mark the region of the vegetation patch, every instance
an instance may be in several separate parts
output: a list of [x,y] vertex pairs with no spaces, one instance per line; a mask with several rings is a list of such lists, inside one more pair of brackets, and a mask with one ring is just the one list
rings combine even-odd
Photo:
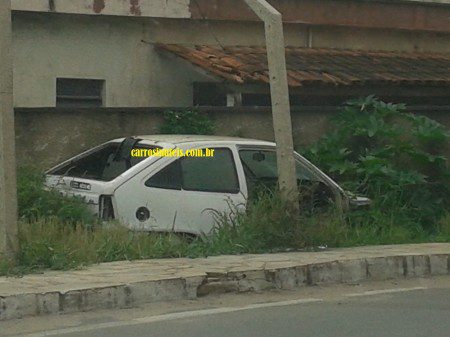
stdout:
[[332,131],[311,147],[303,151],[303,155],[327,173],[345,188],[353,192],[371,197],[373,204],[369,210],[350,213],[349,220],[352,225],[360,225],[367,229],[383,231],[394,226],[401,226],[410,231],[415,232],[425,231],[431,234],[436,233],[439,229],[437,224],[450,212],[450,174],[447,155],[450,151],[449,145],[450,133],[440,124],[426,117],[407,113],[404,105],[385,103],[371,96],[362,100],[352,101],[345,105],[344,110],[332,119]]
[[165,134],[186,134],[207,135],[211,135],[215,133],[216,127],[214,122],[205,114],[203,114],[195,110],[186,110],[182,111],[168,111],[164,112],[164,121],[159,130],[160,133]]
[[23,167],[18,170],[17,179],[18,205],[18,210],[19,218],[24,222],[31,222],[38,221],[42,219],[54,219],[64,224],[69,224],[73,226],[80,224],[90,226],[97,222],[95,218],[89,211],[81,198],[73,197],[64,197],[55,190],[49,190],[45,189],[43,184],[44,176],[40,171],[31,167]]
[[[56,191],[48,191],[43,188],[42,174],[28,168],[19,171],[18,179],[20,252],[16,263],[0,260],[0,275],[19,274],[45,269],[70,269],[95,263],[124,260],[177,257],[197,257],[214,255],[270,252],[346,246],[430,242],[450,242],[450,175],[446,155],[449,151],[449,133],[442,125],[425,117],[405,113],[405,106],[383,103],[372,96],[363,100],[348,102],[341,113],[332,118],[332,131],[311,147],[303,150],[304,155],[350,191],[368,196],[372,199],[372,207],[345,213],[332,209],[317,213],[294,216],[277,193],[264,189],[248,202],[246,212],[238,205],[229,204],[230,213],[214,212],[217,224],[212,235],[190,238],[175,234],[132,232],[117,223],[102,224],[90,214],[81,199],[62,197]],[[214,129],[209,120],[194,124],[199,121],[191,111],[178,118],[174,111],[167,114],[168,125],[160,130],[165,133],[208,133]]]

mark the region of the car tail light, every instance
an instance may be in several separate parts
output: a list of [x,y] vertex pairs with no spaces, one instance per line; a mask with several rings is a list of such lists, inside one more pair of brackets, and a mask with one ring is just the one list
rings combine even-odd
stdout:
[[114,210],[112,200],[112,196],[108,195],[101,195],[99,201],[99,218],[106,221],[111,220],[115,218],[114,214]]

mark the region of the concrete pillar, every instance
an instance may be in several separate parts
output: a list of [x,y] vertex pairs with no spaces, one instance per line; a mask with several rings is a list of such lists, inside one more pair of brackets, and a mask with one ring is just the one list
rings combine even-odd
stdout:
[[227,96],[227,107],[237,107],[242,105],[242,94],[238,92],[239,93],[228,93]]
[[11,19],[11,2],[8,0],[0,0],[0,257],[14,258],[18,249],[17,228],[17,202],[16,179],[15,142],[13,100],[13,87],[12,44]]
[[298,209],[298,194],[295,165],[291,117],[285,55],[285,48],[282,19],[282,15],[265,0],[244,0],[253,11],[264,23],[265,27],[266,47],[269,71],[273,121],[275,141],[277,145],[277,160],[278,166],[279,186],[282,197],[289,201],[295,209]]

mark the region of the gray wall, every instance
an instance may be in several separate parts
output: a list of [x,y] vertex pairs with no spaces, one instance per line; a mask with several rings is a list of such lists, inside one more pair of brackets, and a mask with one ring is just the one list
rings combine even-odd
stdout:
[[[31,165],[46,169],[68,158],[103,142],[116,138],[133,135],[153,134],[157,133],[158,127],[163,120],[162,115],[163,109],[82,109],[74,110],[64,109],[45,108],[41,109],[16,109],[15,117],[17,159],[19,166]],[[273,140],[272,117],[268,108],[221,109],[206,109],[215,121],[218,127],[217,135],[223,135],[245,137],[269,140]],[[300,146],[310,144],[320,138],[328,128],[327,119],[335,112],[334,108],[293,109],[292,115],[295,146]],[[428,112],[427,115],[450,127],[450,108],[448,111]]]
[[142,21],[123,18],[97,17],[88,17],[69,15],[33,13],[16,13],[13,17],[14,77],[14,106],[19,107],[54,107],[56,103],[56,78],[81,78],[105,80],[104,107],[129,106],[167,106],[171,105],[188,106],[192,104],[193,81],[211,81],[210,77],[197,72],[193,67],[186,67],[181,59],[162,55],[154,50],[154,44],[143,42],[149,32],[145,28]]
[[[154,43],[225,45],[265,45],[263,24],[256,22],[210,21],[178,19],[163,19],[22,12],[14,12],[13,17],[14,76],[14,103],[16,107],[54,107],[56,100],[56,77],[105,79],[106,83],[104,107],[188,106],[193,104],[193,82],[214,81],[211,77],[188,63],[167,53],[156,52]],[[378,50],[417,51],[450,53],[450,34],[442,33],[318,26],[310,27],[300,24],[285,24],[285,43],[292,46]]]

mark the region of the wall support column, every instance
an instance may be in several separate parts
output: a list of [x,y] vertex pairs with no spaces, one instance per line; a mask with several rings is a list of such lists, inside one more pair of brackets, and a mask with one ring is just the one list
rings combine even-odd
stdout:
[[7,0],[1,0],[0,3],[0,258],[14,259],[18,250],[17,203],[16,178],[15,140],[13,101],[13,69],[12,46],[11,7],[11,1]]

